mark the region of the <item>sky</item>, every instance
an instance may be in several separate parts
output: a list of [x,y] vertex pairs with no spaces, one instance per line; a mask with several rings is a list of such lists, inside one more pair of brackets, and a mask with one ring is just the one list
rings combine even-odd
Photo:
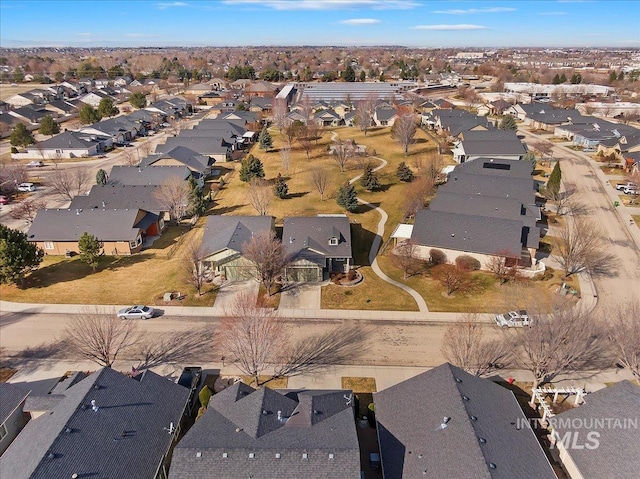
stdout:
[[388,0],[50,0],[0,0],[0,47],[64,46],[83,47],[188,46],[295,46],[302,45],[325,46],[358,46],[391,45],[434,48],[443,47],[640,47],[640,2],[636,0],[514,0],[508,1]]

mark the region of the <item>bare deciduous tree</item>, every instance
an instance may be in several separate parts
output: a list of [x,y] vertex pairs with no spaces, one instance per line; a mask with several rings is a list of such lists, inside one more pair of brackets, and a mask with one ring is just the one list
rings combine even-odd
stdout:
[[531,321],[531,328],[509,328],[506,347],[511,353],[514,363],[519,367],[533,373],[533,388],[552,380],[559,375],[571,371],[596,369],[608,366],[610,362],[605,353],[606,342],[597,322],[585,311],[571,302],[555,303],[551,311],[538,313],[532,308],[527,308]]
[[609,256],[606,250],[602,232],[596,223],[586,217],[573,217],[573,226],[569,220],[559,229],[558,236],[553,238],[553,255],[563,269],[566,276],[587,269],[594,269],[605,263]]
[[512,252],[507,250],[501,250],[489,258],[485,264],[486,269],[494,273],[499,279],[501,283],[506,283],[508,280],[517,276],[517,267],[518,256]]
[[0,184],[3,193],[11,193],[15,192],[18,184],[28,181],[28,173],[24,164],[16,163],[11,164],[7,161],[3,161],[0,168]]
[[291,159],[291,146],[286,144],[280,149],[280,153],[282,164],[285,174],[289,174],[290,165]]
[[112,313],[95,308],[84,311],[73,318],[65,330],[63,338],[68,345],[69,351],[83,358],[96,363],[102,366],[111,367],[121,353],[129,350],[140,342],[141,336],[135,321],[123,320],[117,317]]
[[23,220],[28,222],[32,222],[36,215],[38,210],[42,209],[46,207],[46,201],[42,199],[26,199],[13,206],[10,212],[10,216],[14,219]]
[[403,148],[405,156],[408,156],[409,145],[413,143],[417,128],[415,116],[412,111],[404,110],[400,110],[392,128],[392,137],[397,140]]
[[553,158],[553,154],[554,144],[550,142],[541,140],[536,142],[532,145],[534,150],[538,151],[542,156],[542,158],[546,157],[549,158]]
[[135,152],[134,152],[132,148],[125,148],[121,154],[121,156],[123,160],[125,165],[130,166],[134,166],[138,164],[139,163],[137,155],[137,148]]
[[610,351],[615,357],[617,362],[629,370],[636,378],[640,379],[640,301],[636,299],[621,303],[614,306],[607,310],[606,317],[602,318],[602,321],[606,326],[607,337]]
[[367,98],[358,102],[355,109],[355,115],[354,119],[356,124],[359,128],[364,134],[366,137],[367,130],[371,127],[372,121],[372,115],[375,103],[375,96],[368,96]]
[[504,366],[508,353],[501,339],[489,339],[485,337],[486,327],[482,324],[480,316],[475,313],[468,313],[461,316],[459,320],[449,325],[445,331],[441,347],[441,351],[448,362],[463,369],[473,375],[480,376]]
[[154,191],[154,196],[161,206],[168,211],[171,219],[178,222],[185,216],[189,208],[189,191],[187,182],[177,177],[172,177],[167,180]]
[[243,245],[243,256],[254,263],[257,273],[258,279],[263,285],[270,296],[273,294],[273,286],[278,278],[283,274],[289,259],[280,240],[276,237],[274,233],[269,231],[260,233],[253,236],[249,242]]
[[250,183],[248,195],[248,202],[257,212],[261,216],[267,215],[270,206],[273,198],[273,193],[272,189],[267,182],[259,178],[253,178]]
[[273,102],[272,111],[272,115],[273,123],[278,129],[282,133],[285,126],[286,118],[288,114],[288,110],[287,103],[286,99],[282,98],[275,98]]
[[221,321],[217,334],[220,348],[236,365],[242,372],[253,377],[256,385],[260,385],[260,375],[266,371],[268,367],[283,360],[284,353],[289,346],[289,337],[285,325],[273,310],[265,308],[260,308],[255,305],[255,299],[249,294],[243,292],[236,297],[231,307],[225,312],[225,316]]
[[416,258],[417,245],[410,240],[406,240],[395,247],[393,251],[393,261],[397,267],[403,270],[403,279],[406,280],[418,262]]
[[316,167],[311,169],[310,174],[310,180],[312,184],[319,193],[321,197],[321,201],[323,201],[325,192],[329,185],[330,180],[328,172],[322,168]]
[[413,217],[419,209],[424,207],[426,198],[433,188],[433,182],[428,178],[424,176],[421,176],[405,186],[404,204],[405,218]]
[[345,143],[339,138],[333,143],[332,155],[339,167],[341,172],[343,172],[345,167],[350,159],[352,155],[352,149],[349,145]]
[[199,297],[202,295],[202,288],[207,278],[208,272],[203,261],[210,253],[206,246],[202,244],[202,242],[192,238],[187,243],[185,249],[186,254],[184,267],[186,275],[186,283],[196,288]]
[[86,168],[62,169],[57,169],[49,176],[46,182],[53,192],[63,199],[70,201],[75,197],[86,192],[90,179],[90,173]]
[[441,264],[433,268],[433,278],[437,281],[444,287],[445,287],[447,296],[451,296],[455,291],[465,291],[469,283],[469,273],[459,269],[455,266],[451,264]]

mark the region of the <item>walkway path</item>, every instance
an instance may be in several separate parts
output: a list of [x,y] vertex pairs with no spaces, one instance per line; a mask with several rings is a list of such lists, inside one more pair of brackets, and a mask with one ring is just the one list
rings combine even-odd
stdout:
[[[384,210],[357,197],[359,203],[372,209],[377,211],[380,215],[380,220],[377,227],[376,235],[372,244],[369,255],[369,259],[373,272],[384,281],[389,283],[403,290],[412,296],[416,302],[420,312],[430,312],[424,298],[418,292],[406,285],[390,278],[382,271],[377,262],[377,254],[381,246],[384,233],[384,229],[388,216]],[[381,162],[381,164],[372,170],[375,172],[387,166],[387,161],[379,157],[374,156],[370,158],[373,158]],[[349,184],[355,183],[363,175],[361,174],[349,180]],[[332,140],[335,141],[338,135],[332,131]]]

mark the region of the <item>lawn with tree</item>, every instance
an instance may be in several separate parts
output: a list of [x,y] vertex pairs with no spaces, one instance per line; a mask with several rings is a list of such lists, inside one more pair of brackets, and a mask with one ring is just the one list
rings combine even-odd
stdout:
[[60,128],[58,124],[51,115],[47,115],[42,118],[40,125],[39,133],[46,136],[52,136],[60,132]]
[[10,138],[10,144],[14,147],[21,148],[26,147],[36,142],[32,134],[23,123],[18,123],[14,128],[11,133]]
[[34,243],[28,241],[26,233],[10,228],[4,225],[0,224],[0,284],[16,284],[21,286],[26,275],[37,268],[42,262],[45,252]]

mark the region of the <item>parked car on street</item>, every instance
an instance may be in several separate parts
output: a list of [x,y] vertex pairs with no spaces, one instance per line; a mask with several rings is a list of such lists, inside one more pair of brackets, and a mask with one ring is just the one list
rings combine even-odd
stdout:
[[17,190],[23,192],[31,192],[36,191],[36,186],[32,183],[24,182],[26,183],[21,183],[17,186]]
[[130,307],[121,309],[117,314],[117,317],[124,319],[150,319],[154,314],[154,309],[148,306],[144,305],[135,305]]
[[504,314],[496,315],[495,318],[496,324],[501,327],[505,326],[510,327],[519,327],[530,326],[530,319],[526,311],[522,310],[517,311],[511,311]]
[[27,167],[44,167],[45,165],[43,161],[32,161],[28,163],[27,162]]

